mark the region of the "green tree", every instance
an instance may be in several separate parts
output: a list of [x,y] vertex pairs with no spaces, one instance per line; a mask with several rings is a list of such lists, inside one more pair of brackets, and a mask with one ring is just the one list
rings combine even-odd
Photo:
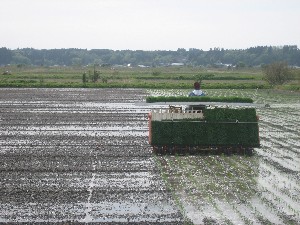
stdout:
[[76,58],[72,58],[71,61],[72,65],[77,66],[81,66],[82,64],[82,58],[78,57],[74,57]]
[[12,63],[17,64],[19,64],[30,65],[31,63],[30,59],[27,57],[22,55],[21,53],[17,52],[16,54],[12,56]]
[[4,64],[3,65],[11,63],[12,57],[12,51],[6,48],[2,47],[1,49],[0,47],[0,65]]
[[100,72],[96,70],[96,67],[100,65],[96,64],[94,64],[94,70],[93,74],[92,79],[93,82],[97,82],[100,76]]
[[85,85],[88,81],[88,78],[85,72],[84,72],[82,77],[82,81]]
[[244,62],[240,61],[239,63],[238,61],[237,67],[240,68],[245,68],[246,66],[246,64]]
[[293,78],[292,74],[286,62],[274,62],[263,67],[264,78],[269,84],[274,85],[281,85],[289,81]]

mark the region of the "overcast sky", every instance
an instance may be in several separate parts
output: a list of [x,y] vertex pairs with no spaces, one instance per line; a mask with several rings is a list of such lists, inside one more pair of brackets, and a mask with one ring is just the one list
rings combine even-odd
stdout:
[[244,49],[250,47],[265,45],[271,46],[292,45],[300,45],[300,0],[0,0],[0,47],[6,47],[12,49],[30,47],[38,49],[68,48],[129,50],[171,50],[195,48],[206,50],[216,47],[228,49]]

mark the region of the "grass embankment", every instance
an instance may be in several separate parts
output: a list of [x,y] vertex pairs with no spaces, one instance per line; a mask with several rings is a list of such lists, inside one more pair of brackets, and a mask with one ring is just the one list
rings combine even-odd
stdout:
[[[25,81],[21,80],[8,82],[8,81],[0,81],[0,87],[24,88],[140,88],[163,89],[191,89],[193,85],[182,83],[166,83],[138,82],[119,82],[97,83],[88,83],[64,82],[61,83],[57,82],[40,82],[27,80]],[[270,87],[269,85],[259,84],[240,84],[230,83],[228,84],[216,83],[214,84],[203,84],[202,87],[204,89],[269,89]]]
[[[126,67],[116,68],[99,67],[95,69],[99,74],[99,78],[96,82],[92,82],[92,77],[94,70],[94,66],[84,67],[36,67],[26,66],[18,67],[13,65],[4,67],[0,70],[0,87],[6,87],[45,88],[146,88],[169,89],[193,89],[193,84],[197,76],[204,77],[201,89],[270,89],[272,87],[262,80],[263,75],[260,69],[234,70],[222,70],[218,69],[210,70],[201,68],[183,67],[142,68],[124,68]],[[283,87],[285,89],[299,90],[299,84],[293,82]],[[83,82],[83,74],[86,73],[87,82]],[[10,71],[9,75],[2,75],[6,71]]]

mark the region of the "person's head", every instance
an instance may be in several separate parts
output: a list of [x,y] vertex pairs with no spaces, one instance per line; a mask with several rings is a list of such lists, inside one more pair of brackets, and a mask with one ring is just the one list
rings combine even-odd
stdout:
[[196,90],[200,90],[200,83],[199,82],[195,82],[194,85],[194,89]]

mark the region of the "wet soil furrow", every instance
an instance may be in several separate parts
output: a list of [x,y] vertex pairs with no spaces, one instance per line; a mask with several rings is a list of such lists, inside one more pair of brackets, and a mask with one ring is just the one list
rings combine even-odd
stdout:
[[117,223],[128,224],[132,222],[139,224],[147,223],[176,224],[183,224],[184,220],[170,192],[167,190],[151,153],[151,149],[147,142],[147,115],[149,108],[135,107],[134,102],[142,101],[146,95],[143,90],[133,89],[22,89],[0,89],[0,203],[0,222],[39,222],[60,223],[69,221],[90,223],[97,222],[102,224]]

